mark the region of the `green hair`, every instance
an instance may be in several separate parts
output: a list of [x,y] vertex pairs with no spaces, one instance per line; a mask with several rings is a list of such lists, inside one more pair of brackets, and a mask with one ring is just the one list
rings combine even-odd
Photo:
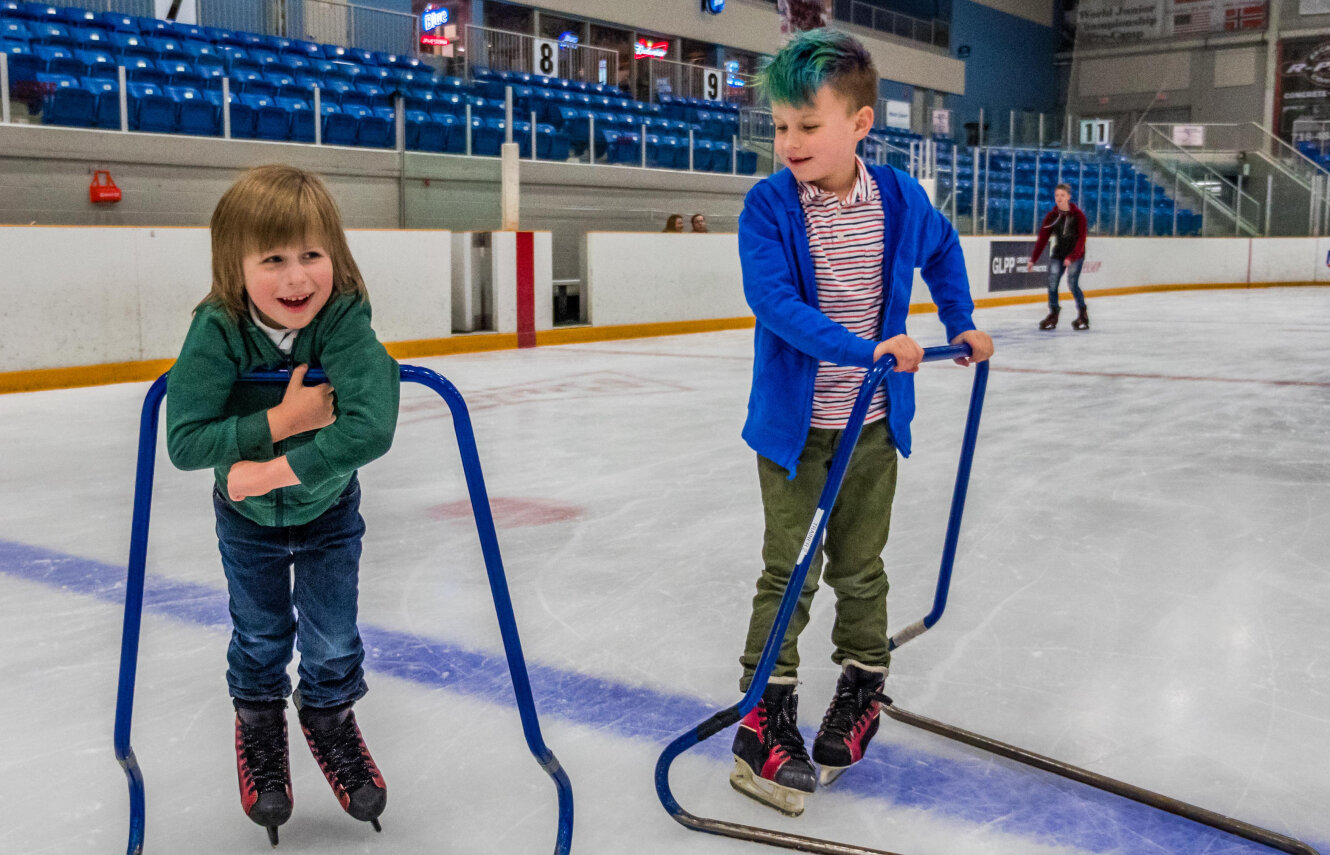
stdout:
[[861,43],[848,34],[824,28],[799,33],[774,56],[762,63],[757,75],[757,84],[772,102],[804,106],[812,103],[818,90],[826,84],[850,101],[852,111],[868,106],[875,106],[877,100],[878,74],[870,55]]

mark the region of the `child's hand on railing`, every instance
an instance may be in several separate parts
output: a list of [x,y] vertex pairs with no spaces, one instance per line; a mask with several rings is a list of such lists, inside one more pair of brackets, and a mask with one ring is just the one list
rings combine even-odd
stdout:
[[994,347],[991,337],[986,333],[979,330],[970,330],[957,335],[950,343],[956,345],[968,344],[971,349],[970,357],[959,357],[954,360],[957,364],[964,366],[988,360],[994,354]]
[[303,364],[296,367],[292,372],[281,402],[269,410],[269,427],[274,442],[308,431],[320,429],[332,424],[335,420],[333,390],[332,384],[324,383],[313,386],[305,386],[303,382],[309,367]]
[[875,347],[874,356],[875,362],[888,354],[892,355],[896,361],[894,371],[916,373],[924,357],[924,349],[908,335],[900,334],[880,343]]

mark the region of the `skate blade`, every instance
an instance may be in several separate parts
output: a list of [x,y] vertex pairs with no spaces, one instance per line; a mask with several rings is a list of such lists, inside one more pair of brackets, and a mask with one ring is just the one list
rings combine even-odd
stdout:
[[278,831],[277,826],[267,826],[266,829],[271,846],[276,849],[279,844]]
[[787,816],[796,817],[803,814],[805,793],[775,783],[754,774],[747,764],[736,758],[735,767],[730,776],[730,783],[735,790],[744,795]]
[[837,767],[821,766],[819,773],[819,786],[824,787],[829,786],[837,780],[849,767]]
[[382,828],[379,821],[376,817],[375,819],[368,820],[372,827],[375,831],[380,833],[382,832]]

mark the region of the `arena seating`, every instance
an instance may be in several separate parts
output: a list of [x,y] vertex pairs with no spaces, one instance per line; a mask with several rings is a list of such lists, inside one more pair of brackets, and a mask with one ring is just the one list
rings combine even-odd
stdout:
[[[1154,183],[1127,158],[1116,153],[1002,148],[962,151],[948,147],[938,150],[938,196],[949,196],[955,184],[957,215],[970,216],[977,212],[986,219],[989,233],[1030,233],[1054,203],[1054,190],[1058,182],[1070,184],[1076,204],[1084,211],[1091,226],[1101,231],[1142,235],[1174,233],[1175,204],[1163,186]],[[1187,208],[1176,207],[1177,235],[1200,234],[1202,215]]]
[[[472,81],[443,75],[416,58],[354,48],[17,0],[0,0],[0,49],[8,55],[12,91],[43,123],[106,129],[120,129],[118,66],[126,67],[129,128],[138,131],[218,136],[223,133],[221,81],[229,78],[232,136],[267,140],[313,142],[316,121],[324,143],[382,148],[395,146],[393,107],[395,95],[403,98],[408,149],[461,154],[467,150],[467,107],[471,115],[471,154],[497,156],[505,134],[505,89],[511,85],[514,95],[513,137],[527,158],[534,138],[537,157],[560,161],[586,153],[595,116],[595,152],[612,164],[641,164],[641,133],[647,133],[647,165],[686,169],[689,130],[695,141],[694,168],[710,171],[756,173],[756,154],[741,150],[731,160],[731,141],[738,131],[737,107],[720,103],[663,97],[658,105],[635,102],[608,85],[477,68]],[[314,114],[313,91],[319,89],[319,115]]]

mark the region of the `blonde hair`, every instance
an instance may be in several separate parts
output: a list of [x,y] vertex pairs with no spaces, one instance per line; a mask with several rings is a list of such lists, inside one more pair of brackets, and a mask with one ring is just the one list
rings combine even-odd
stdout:
[[307,240],[319,244],[328,252],[333,271],[333,294],[355,294],[368,297],[362,276],[348,246],[337,206],[323,181],[315,174],[288,165],[274,164],[249,169],[222,195],[211,217],[212,281],[210,293],[204,301],[218,303],[237,319],[247,314],[247,299],[242,261],[247,255]]

